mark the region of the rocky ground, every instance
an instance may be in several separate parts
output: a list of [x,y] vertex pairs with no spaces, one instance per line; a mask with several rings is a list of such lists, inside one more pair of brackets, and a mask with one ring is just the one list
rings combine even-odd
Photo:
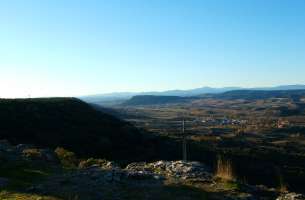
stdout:
[[305,200],[304,196],[300,194],[290,193],[280,193],[274,189],[267,188],[263,186],[252,186],[235,181],[228,181],[216,178],[208,167],[201,163],[197,162],[175,161],[159,161],[151,163],[139,162],[130,164],[125,167],[121,167],[112,162],[106,160],[93,158],[81,160],[76,158],[74,154],[61,148],[57,148],[55,151],[46,149],[39,149],[29,145],[21,145],[13,146],[5,141],[0,141],[0,186],[1,190],[0,195],[1,200],[25,199],[34,200],[61,200],[65,199],[70,200],[106,200],[111,199],[118,200],[141,199],[145,200],[164,199],[179,199],[183,200],[204,199],[252,200],[259,199],[296,200]]

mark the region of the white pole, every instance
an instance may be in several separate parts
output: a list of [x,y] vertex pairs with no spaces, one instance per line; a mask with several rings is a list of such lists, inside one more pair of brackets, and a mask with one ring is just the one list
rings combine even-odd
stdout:
[[183,115],[182,127],[183,141],[183,160],[186,161],[187,161],[187,144],[185,132],[185,120]]

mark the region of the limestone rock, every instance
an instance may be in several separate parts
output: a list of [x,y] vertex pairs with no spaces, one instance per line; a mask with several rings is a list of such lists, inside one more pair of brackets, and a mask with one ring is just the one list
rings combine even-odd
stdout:
[[141,176],[145,177],[157,175],[164,175],[164,176],[180,178],[186,180],[190,180],[205,181],[213,179],[211,174],[206,166],[198,162],[176,161],[156,161],[158,162],[149,163],[143,162],[133,163],[129,164],[126,168],[129,172],[131,174],[141,175]]
[[60,161],[58,159],[57,157],[53,151],[48,149],[29,148],[24,148],[26,149],[23,149],[22,154],[23,157],[28,160],[41,160],[47,162],[52,162],[56,163]]
[[276,200],[305,200],[305,196],[301,194],[291,193],[286,193],[288,194],[284,194],[277,198]]
[[120,169],[120,168],[116,163],[108,161],[104,159],[98,159],[90,158],[86,160],[84,160],[80,162],[78,167],[81,169],[84,169],[92,167],[99,167],[103,169]]

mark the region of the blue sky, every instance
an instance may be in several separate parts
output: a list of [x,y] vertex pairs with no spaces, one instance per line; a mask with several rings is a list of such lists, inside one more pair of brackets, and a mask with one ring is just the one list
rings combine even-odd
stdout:
[[305,84],[305,0],[133,0],[18,0],[0,0],[0,97],[53,96],[69,96],[124,91],[156,91],[172,89],[185,89],[206,86],[216,87],[233,86],[253,87],[258,86],[269,86],[287,84]]

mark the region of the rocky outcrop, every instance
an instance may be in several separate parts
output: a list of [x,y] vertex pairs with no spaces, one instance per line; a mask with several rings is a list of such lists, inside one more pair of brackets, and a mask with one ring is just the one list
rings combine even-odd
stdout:
[[293,193],[286,193],[288,194],[284,194],[277,198],[276,200],[305,200],[305,195]]
[[54,151],[47,149],[30,148],[26,148],[22,150],[22,155],[25,159],[32,160],[40,160],[46,162],[59,162],[59,161]]
[[90,159],[80,161],[79,165],[77,166],[81,169],[85,169],[94,167],[98,167],[104,169],[117,169],[121,168],[115,163],[110,161],[108,161],[104,159],[100,159],[88,158]]
[[50,163],[48,162],[57,163],[59,161],[56,155],[53,150],[47,149],[43,149],[35,148],[34,146],[25,144],[20,144],[15,146],[11,145],[8,141],[4,140],[0,140],[0,159],[2,159],[8,161],[23,161],[21,160],[30,161],[40,161]]
[[178,161],[156,161],[158,162],[148,163],[142,162],[136,163],[132,163],[127,166],[126,169],[127,170],[131,172],[139,172],[145,176],[150,175],[156,174],[161,175],[167,177],[172,177],[179,178],[185,180],[207,181],[211,181],[212,177],[212,175],[210,172],[209,168],[204,165],[203,164],[198,162]]
[[[264,186],[254,186],[236,182],[226,182],[214,177],[210,169],[205,165],[199,162],[183,161],[160,161],[148,163],[146,162],[137,162],[129,164],[127,167],[123,168],[113,162],[103,159],[90,158],[85,160],[79,160],[73,153],[59,147],[54,151],[46,149],[42,149],[29,145],[19,145],[15,146],[11,145],[6,141],[2,140],[0,143],[0,162],[9,164],[20,163],[26,166],[35,166],[35,168],[51,166],[53,174],[45,178],[40,183],[36,183],[24,189],[28,192],[46,194],[60,194],[64,193],[71,194],[77,194],[81,200],[86,200],[89,194],[91,200],[105,199],[106,194],[115,195],[124,199],[125,187],[129,187],[128,191],[132,189],[141,191],[153,188],[159,192],[174,187],[179,186],[200,192],[206,192],[210,194],[209,199],[218,200],[253,200],[258,199],[275,200],[305,200],[304,195],[293,193],[279,194],[275,189],[271,189]],[[4,175],[0,179],[0,188],[6,187],[15,181]],[[101,188],[104,188],[104,192],[101,192]],[[64,168],[68,170],[61,170]]]

